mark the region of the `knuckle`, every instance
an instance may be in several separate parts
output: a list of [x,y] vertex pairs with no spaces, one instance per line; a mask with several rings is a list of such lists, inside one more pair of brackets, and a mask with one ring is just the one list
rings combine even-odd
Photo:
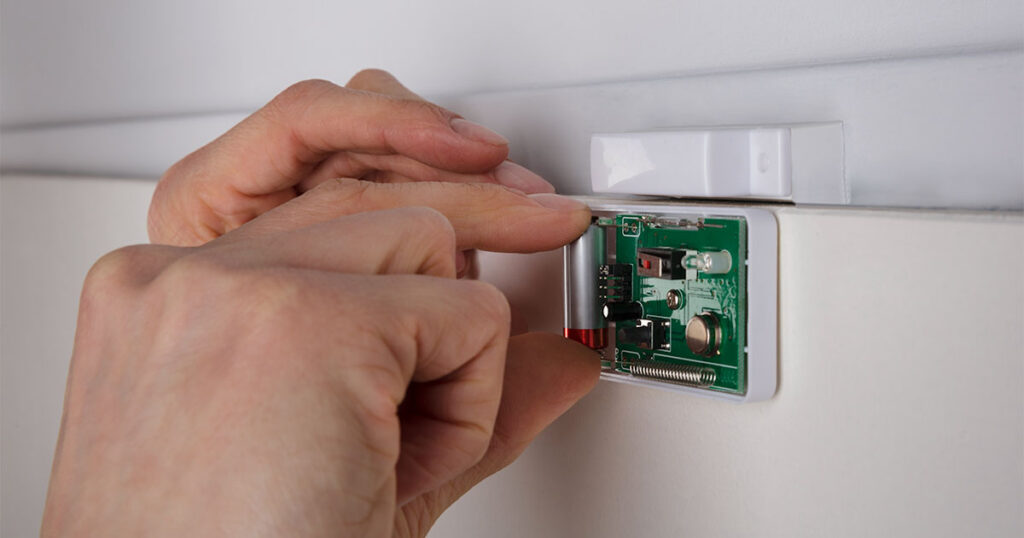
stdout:
[[475,446],[467,447],[467,455],[469,460],[475,464],[481,461],[487,453],[492,435],[493,429],[493,421],[484,420],[476,425],[477,442]]
[[90,272],[90,276],[104,275],[113,273],[120,275],[136,266],[139,260],[147,255],[148,247],[144,245],[133,245],[120,248],[103,255],[94,265]]
[[225,289],[226,284],[238,277],[235,273],[220,260],[204,251],[197,251],[177,259],[162,271],[156,280],[155,293],[165,294],[186,303],[200,302],[204,298],[214,298],[216,293]]
[[523,453],[529,444],[529,439],[524,439],[499,427],[495,427],[492,433],[491,442],[494,453],[498,455],[489,462],[490,467],[494,473],[509,465]]
[[494,285],[486,282],[473,280],[469,281],[462,281],[466,287],[469,298],[478,308],[481,314],[491,321],[505,328],[509,325],[511,318],[511,309],[506,296]]
[[151,241],[168,244],[183,244],[196,243],[196,239],[189,237],[190,225],[181,222],[181,201],[174,199],[187,189],[192,190],[191,199],[201,199],[197,186],[185,186],[190,178],[200,174],[204,168],[202,161],[203,147],[187,155],[168,168],[157,183],[150,204],[147,215],[147,227]]
[[438,210],[427,207],[409,207],[400,210],[403,217],[402,230],[398,233],[402,234],[402,243],[416,249],[420,260],[417,273],[435,274],[447,276],[454,276],[455,264],[454,259],[456,247],[456,232],[449,219]]
[[87,296],[104,295],[130,288],[139,283],[145,276],[146,268],[151,255],[152,247],[145,245],[133,245],[115,250],[101,257],[90,269],[85,279],[84,292]]
[[513,190],[505,185],[495,184],[477,183],[473,184],[478,191],[477,196],[488,202],[497,204],[506,205],[513,201],[530,201],[529,197],[524,192]]
[[314,100],[325,93],[340,88],[330,81],[319,79],[308,79],[293,84],[274,97],[266,108],[272,113],[286,114],[296,109],[303,110]]
[[178,178],[183,178],[187,177],[196,169],[197,159],[197,150],[185,156],[173,164],[165,171],[157,185],[157,188],[154,195],[154,199],[165,194],[168,183]]
[[393,75],[385,70],[377,68],[365,68],[356,73],[345,86],[356,89],[373,88],[378,86],[382,82],[386,82],[394,79]]
[[483,208],[504,207],[530,200],[527,195],[500,184],[475,182],[477,183],[461,183],[452,185],[453,189],[459,189],[458,195],[474,201],[477,207]]
[[401,213],[406,220],[407,228],[416,232],[423,238],[431,242],[432,246],[445,248],[450,247],[454,251],[455,241],[455,231],[451,223],[445,215],[436,209],[424,206],[415,206],[401,209]]
[[401,103],[418,116],[422,117],[431,123],[436,122],[440,122],[447,126],[455,115],[451,112],[431,102],[416,100],[405,100]]
[[350,178],[336,178],[329,181],[325,181],[313,189],[307,192],[304,196],[320,200],[334,208],[345,207],[352,208],[345,213],[353,213],[359,211],[367,211],[375,208],[366,206],[372,201],[368,198],[377,185],[373,182]]
[[407,504],[402,508],[404,517],[396,517],[393,536],[414,537],[426,536],[437,517],[447,506],[441,506],[437,501],[440,494],[436,491],[427,493],[420,497],[420,501]]
[[339,87],[328,80],[320,79],[307,79],[295,83],[286,88],[280,95],[281,97],[292,98],[303,98]]

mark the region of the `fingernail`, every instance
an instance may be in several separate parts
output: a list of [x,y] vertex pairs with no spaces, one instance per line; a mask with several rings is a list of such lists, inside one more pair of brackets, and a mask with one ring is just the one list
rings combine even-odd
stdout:
[[583,202],[567,197],[551,193],[532,194],[529,197],[544,207],[555,210],[563,211],[567,211],[584,209],[586,206]]
[[551,184],[538,175],[522,166],[510,161],[505,161],[494,169],[494,177],[501,184],[507,187],[514,188],[529,194],[538,193],[554,193],[555,189]]
[[499,134],[479,124],[460,118],[453,118],[451,122],[452,129],[459,134],[465,137],[481,142],[493,145],[508,145],[509,141]]

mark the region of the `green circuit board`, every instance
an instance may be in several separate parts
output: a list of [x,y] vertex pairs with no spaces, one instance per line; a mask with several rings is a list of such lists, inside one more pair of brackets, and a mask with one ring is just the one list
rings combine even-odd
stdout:
[[[622,214],[615,217],[615,261],[605,267],[605,304],[614,307],[642,307],[640,319],[625,319],[615,323],[614,360],[606,366],[621,372],[656,377],[686,376],[683,384],[693,384],[699,378],[706,389],[735,394],[746,393],[746,306],[747,226],[744,218],[723,217],[692,219],[672,219],[643,215]],[[717,266],[710,262],[701,266],[699,261],[707,259],[720,260]]]

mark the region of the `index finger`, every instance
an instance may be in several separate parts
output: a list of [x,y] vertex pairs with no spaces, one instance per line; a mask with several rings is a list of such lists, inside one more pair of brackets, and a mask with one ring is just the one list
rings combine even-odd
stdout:
[[209,182],[219,182],[244,194],[254,196],[275,192],[294,186],[327,155],[340,150],[353,150],[367,153],[400,154],[444,170],[466,173],[484,173],[506,159],[509,150],[507,140],[490,130],[461,118],[449,111],[427,102],[344,88],[326,81],[311,80],[295,84],[219,138],[190,157],[188,165],[203,170],[202,178]]
[[584,204],[574,199],[554,194],[528,195],[494,184],[434,183],[377,183],[351,179],[330,180],[255,219],[232,233],[238,238],[301,228],[349,214],[402,207],[423,206],[437,210],[450,221],[455,232],[458,249],[478,249],[500,252],[535,252],[557,248],[580,236],[590,223],[590,209]]
[[[309,80],[293,85],[220,137],[173,165],[158,183],[150,211],[150,237],[157,241],[180,244],[201,244],[300,194],[299,183],[331,156],[350,152],[400,157],[429,168],[460,174],[482,174],[495,168],[508,157],[508,141],[496,133],[429,102],[398,95],[399,90],[391,84],[388,94],[342,88],[327,81]],[[184,226],[178,221],[187,216]]]

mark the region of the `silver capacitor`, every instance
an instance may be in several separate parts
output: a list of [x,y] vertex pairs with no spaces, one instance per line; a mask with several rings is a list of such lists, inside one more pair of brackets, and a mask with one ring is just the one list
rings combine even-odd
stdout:
[[602,311],[603,303],[600,287],[600,267],[606,263],[606,233],[602,227],[592,224],[581,237],[564,247],[564,336],[595,349],[601,349],[607,346],[607,324]]

